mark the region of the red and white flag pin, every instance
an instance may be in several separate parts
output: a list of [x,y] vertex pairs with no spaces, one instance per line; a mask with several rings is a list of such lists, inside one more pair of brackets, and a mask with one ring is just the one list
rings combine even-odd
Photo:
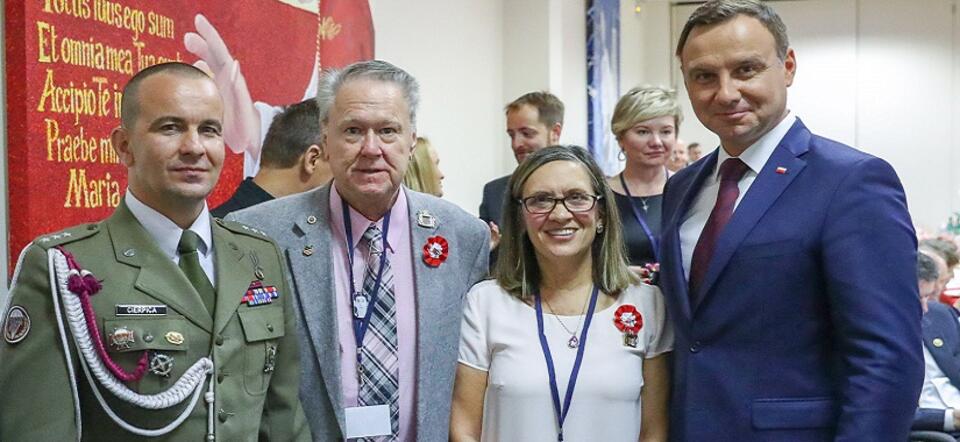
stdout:
[[781,174],[782,175],[787,173],[787,168],[780,166],[778,166],[775,171],[776,171],[777,174]]

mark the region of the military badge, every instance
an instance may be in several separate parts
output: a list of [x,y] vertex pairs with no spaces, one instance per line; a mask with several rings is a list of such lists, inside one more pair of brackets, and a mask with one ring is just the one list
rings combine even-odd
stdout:
[[275,286],[266,286],[259,280],[257,281],[252,281],[241,301],[243,304],[244,302],[249,306],[255,306],[269,304],[275,299],[279,298],[279,292]]
[[3,331],[4,340],[9,344],[15,344],[24,340],[30,331],[31,325],[31,321],[26,309],[18,305],[14,305],[8,310],[4,324]]
[[125,327],[115,328],[109,338],[111,347],[117,350],[123,350],[130,349],[135,342],[135,332]]
[[448,241],[443,237],[438,235],[428,238],[426,243],[423,247],[423,260],[429,267],[438,267],[447,259],[449,252],[449,246]]
[[184,343],[184,338],[182,334],[178,332],[174,331],[170,331],[165,334],[165,340],[169,343],[175,345],[180,345]]
[[623,333],[623,345],[632,348],[637,348],[638,334],[642,327],[643,323],[642,316],[634,305],[627,304],[623,304],[614,312],[614,324],[618,330]]
[[272,373],[275,369],[276,360],[277,354],[277,345],[266,345],[266,351],[264,369],[263,368],[264,373]]
[[169,377],[172,372],[174,364],[174,360],[171,356],[160,353],[155,353],[150,361],[149,369],[152,374],[162,377]]

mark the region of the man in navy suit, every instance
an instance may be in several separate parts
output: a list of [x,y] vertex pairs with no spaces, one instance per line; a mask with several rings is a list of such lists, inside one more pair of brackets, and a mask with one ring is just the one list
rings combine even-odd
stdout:
[[829,440],[902,441],[907,438],[923,376],[919,301],[915,270],[917,242],[900,182],[890,164],[855,149],[812,134],[786,107],[788,89],[798,66],[780,17],[767,5],[751,0],[712,0],[697,9],[683,28],[677,50],[685,83],[697,118],[721,139],[721,148],[673,176],[664,190],[661,285],[676,332],[671,409],[671,439],[678,441],[822,441]]
[[960,430],[960,358],[960,324],[957,310],[938,301],[941,285],[939,278],[947,269],[942,258],[932,253],[928,254],[922,250],[918,257],[918,276],[921,301],[924,311],[922,326],[925,367],[925,374],[919,402],[919,407],[914,418],[913,429],[946,432],[958,435]]

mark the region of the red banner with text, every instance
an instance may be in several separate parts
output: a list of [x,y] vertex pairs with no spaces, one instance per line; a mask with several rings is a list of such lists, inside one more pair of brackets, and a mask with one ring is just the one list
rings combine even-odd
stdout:
[[[228,147],[222,177],[207,202],[213,208],[230,196],[243,177],[257,170],[260,140],[270,116],[269,108],[301,101],[313,93],[317,67],[338,66],[373,57],[373,29],[367,0],[301,0],[197,1],[177,0],[30,0],[6,2],[7,143],[10,269],[22,249],[34,237],[80,223],[97,221],[108,217],[121,200],[126,187],[126,171],[111,146],[110,133],[119,123],[121,91],[128,78],[143,68],[166,61],[181,61],[198,65],[213,75],[227,103],[224,132]],[[245,116],[236,109],[254,109]]]

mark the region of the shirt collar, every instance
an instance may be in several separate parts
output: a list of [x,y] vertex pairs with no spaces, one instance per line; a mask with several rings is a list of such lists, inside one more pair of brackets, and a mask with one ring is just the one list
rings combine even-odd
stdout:
[[[398,253],[394,246],[399,244],[400,235],[409,229],[408,202],[405,193],[402,188],[398,190],[398,195],[390,211],[390,228],[388,233],[386,249],[393,253]],[[383,229],[383,218],[372,222],[348,204],[348,211],[350,219],[350,224],[353,235],[351,247],[356,248],[365,231],[374,223]],[[330,201],[330,210],[334,231],[342,238],[346,239],[346,233],[344,227],[344,221],[342,213],[342,199],[337,190],[335,183],[331,182]]]
[[[755,143],[749,146],[739,157],[755,174],[759,174],[764,166],[784,137],[796,121],[796,116],[788,111],[787,116],[771,130],[758,139]],[[719,167],[725,160],[731,157],[722,146],[718,150],[718,158],[713,173],[714,182],[718,179]]]
[[[184,230],[164,215],[140,201],[127,189],[125,196],[125,203],[133,215],[150,235],[163,253],[173,260],[177,255],[177,247]],[[209,212],[205,202],[201,213],[188,229],[199,235],[201,242],[198,246],[198,251],[206,257],[211,250],[212,235]]]

